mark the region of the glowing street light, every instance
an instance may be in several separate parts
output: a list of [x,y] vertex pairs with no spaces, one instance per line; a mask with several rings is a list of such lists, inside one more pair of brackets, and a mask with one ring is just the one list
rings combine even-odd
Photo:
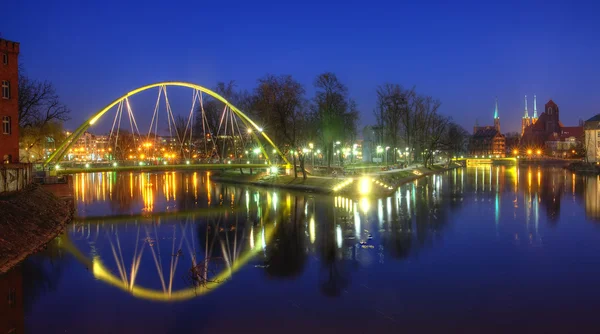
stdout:
[[541,155],[541,150],[538,149],[536,152],[538,156]]
[[532,150],[530,149],[528,149],[527,152],[528,155],[531,155],[532,154]]

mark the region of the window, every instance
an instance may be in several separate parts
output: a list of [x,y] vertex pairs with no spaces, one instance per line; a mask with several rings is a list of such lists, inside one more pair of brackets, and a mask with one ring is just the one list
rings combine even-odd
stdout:
[[5,80],[3,80],[2,83],[2,98],[7,99],[11,98],[10,97],[10,82]]
[[8,292],[8,305],[11,307],[15,307],[16,305],[16,289],[14,288],[10,288]]
[[2,133],[5,134],[11,134],[11,117],[9,116],[3,116],[2,119]]
[[3,65],[8,65],[8,54],[6,53],[2,53],[2,61]]
[[597,137],[600,138],[600,131],[597,131]]

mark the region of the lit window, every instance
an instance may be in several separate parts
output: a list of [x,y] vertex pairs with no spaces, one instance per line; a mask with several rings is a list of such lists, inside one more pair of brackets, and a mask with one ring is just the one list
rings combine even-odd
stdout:
[[3,116],[2,119],[2,129],[3,134],[11,134],[11,117],[9,116]]
[[8,54],[6,53],[2,53],[2,62],[4,65],[8,65]]
[[10,82],[5,80],[3,80],[2,83],[2,98],[7,99],[11,98],[10,97]]

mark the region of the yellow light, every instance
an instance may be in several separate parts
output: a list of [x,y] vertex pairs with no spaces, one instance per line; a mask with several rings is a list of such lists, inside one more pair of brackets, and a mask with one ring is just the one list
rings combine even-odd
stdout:
[[371,179],[367,177],[364,177],[360,179],[358,189],[360,194],[362,195],[366,195],[370,193],[371,191],[371,184],[372,180]]
[[369,211],[370,207],[370,206],[368,198],[364,197],[363,196],[360,200],[360,208],[362,212],[366,214]]
[[140,157],[142,159],[146,158],[145,157],[145,154],[141,154]]
[[518,154],[518,150],[514,149],[516,150],[513,150],[513,154],[516,155]]
[[538,149],[536,153],[539,155],[541,154],[541,150]]
[[527,152],[528,155],[531,155],[532,154],[532,150],[530,149],[528,149]]

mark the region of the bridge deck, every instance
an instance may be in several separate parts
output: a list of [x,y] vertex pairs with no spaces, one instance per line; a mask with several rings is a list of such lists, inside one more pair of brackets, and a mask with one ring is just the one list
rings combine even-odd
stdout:
[[186,170],[193,171],[200,170],[207,171],[212,170],[235,169],[263,169],[275,166],[281,168],[285,168],[287,165],[246,164],[174,164],[170,165],[143,165],[145,166],[133,165],[107,166],[73,167],[61,167],[55,171],[59,174],[89,173],[113,171],[116,172],[135,172],[158,171]]

